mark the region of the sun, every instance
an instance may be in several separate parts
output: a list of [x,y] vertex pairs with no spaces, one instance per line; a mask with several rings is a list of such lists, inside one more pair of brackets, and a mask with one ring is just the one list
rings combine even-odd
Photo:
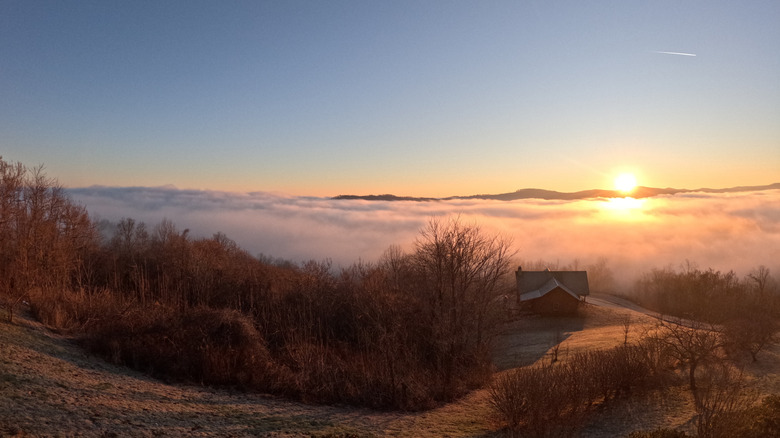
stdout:
[[614,181],[615,188],[621,192],[627,194],[631,192],[636,188],[637,184],[636,178],[633,174],[629,173],[622,173],[617,176]]

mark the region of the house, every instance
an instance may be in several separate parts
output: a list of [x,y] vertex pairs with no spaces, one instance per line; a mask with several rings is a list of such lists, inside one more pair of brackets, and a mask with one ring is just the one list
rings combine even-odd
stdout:
[[518,305],[529,308],[535,312],[547,315],[569,315],[575,313],[580,303],[589,293],[587,271],[552,271],[548,269],[543,271],[523,271],[521,266],[516,271]]

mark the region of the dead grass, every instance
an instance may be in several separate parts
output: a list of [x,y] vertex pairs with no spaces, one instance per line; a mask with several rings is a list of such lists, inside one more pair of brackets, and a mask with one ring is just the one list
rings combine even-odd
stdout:
[[[20,315],[13,325],[0,321],[0,436],[28,435],[35,436],[260,436],[282,437],[303,436],[356,436],[481,437],[502,436],[497,419],[491,413],[486,389],[475,391],[460,400],[429,411],[415,413],[381,412],[345,407],[306,405],[264,395],[213,389],[198,386],[170,385],[125,368],[89,356],[66,337],[50,333],[27,315]],[[560,353],[561,361],[574,352],[620,345],[623,341],[623,318],[628,310],[596,308],[585,309],[584,317],[559,320],[534,318],[508,323],[497,341],[495,360],[504,369],[547,360],[551,341],[559,330],[564,338]],[[635,430],[662,427],[689,429],[693,426],[693,403],[688,391],[680,389],[661,393],[654,392],[609,405],[595,412],[580,436],[587,438],[622,437]],[[746,375],[763,394],[780,392],[780,347],[774,346],[745,368]],[[641,325],[652,323],[652,319],[633,312],[632,336],[641,336]]]
[[310,405],[292,402],[265,395],[184,385],[170,385],[124,367],[114,365],[87,355],[68,338],[49,332],[27,315],[20,315],[15,324],[0,323],[0,435],[63,436],[267,436],[275,437],[300,436],[409,436],[442,436],[440,432],[447,431],[449,436],[483,436],[491,432],[484,422],[486,407],[477,394],[466,397],[461,403],[418,414],[383,413],[354,408]]
[[644,328],[653,324],[655,320],[649,316],[625,309],[614,309],[597,307],[592,305],[584,305],[577,316],[567,317],[545,317],[529,314],[505,324],[496,339],[493,361],[498,370],[503,370],[532,365],[540,361],[548,360],[552,349],[560,342],[558,354],[561,359],[574,353],[597,349],[606,349],[622,344],[624,339],[624,330],[623,323],[627,315],[632,317],[628,342],[637,341],[641,336]]

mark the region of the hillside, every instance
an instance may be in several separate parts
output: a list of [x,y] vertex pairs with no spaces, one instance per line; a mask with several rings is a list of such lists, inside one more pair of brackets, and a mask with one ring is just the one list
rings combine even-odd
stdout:
[[[268,396],[190,385],[171,385],[87,355],[70,338],[52,333],[25,314],[11,323],[0,321],[0,436],[51,436],[56,435],[109,436],[422,436],[480,437],[499,436],[488,405],[487,390],[476,391],[460,401],[430,411],[417,413],[378,412],[348,407],[316,406],[286,401]],[[495,361],[500,370],[547,360],[547,352],[555,342],[556,333],[561,333],[561,355],[592,348],[606,348],[622,343],[622,322],[626,315],[632,315],[632,337],[639,337],[643,325],[652,324],[652,318],[629,310],[587,306],[583,318],[554,319],[535,317],[514,320],[504,325],[496,343]],[[673,390],[663,394],[649,394],[600,410],[583,433],[583,437],[600,438],[623,436],[634,430],[661,427],[685,427],[693,418],[690,396],[684,390]],[[780,393],[780,349],[776,345],[755,364],[750,364],[746,370],[763,393]]]

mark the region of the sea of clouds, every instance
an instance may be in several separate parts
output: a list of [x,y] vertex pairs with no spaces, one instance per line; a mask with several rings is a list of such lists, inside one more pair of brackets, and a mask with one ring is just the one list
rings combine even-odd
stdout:
[[85,206],[94,218],[112,221],[129,218],[144,222],[151,228],[165,218],[173,221],[179,230],[188,229],[193,237],[208,237],[221,231],[251,253],[297,261],[331,259],[336,266],[345,266],[357,261],[374,262],[391,244],[410,250],[419,232],[432,217],[460,216],[462,221],[476,224],[488,233],[499,233],[511,239],[517,251],[517,264],[544,260],[553,264],[585,266],[603,257],[618,280],[630,281],[653,268],[677,267],[686,262],[723,271],[734,270],[741,276],[762,264],[769,267],[774,276],[780,278],[780,190],[716,194],[696,192],[636,200],[593,199],[572,201],[553,201],[534,199],[510,201],[462,200],[420,202],[412,201],[371,201],[287,196],[262,192],[240,193],[176,189],[172,187],[88,187],[68,190],[73,199]]

